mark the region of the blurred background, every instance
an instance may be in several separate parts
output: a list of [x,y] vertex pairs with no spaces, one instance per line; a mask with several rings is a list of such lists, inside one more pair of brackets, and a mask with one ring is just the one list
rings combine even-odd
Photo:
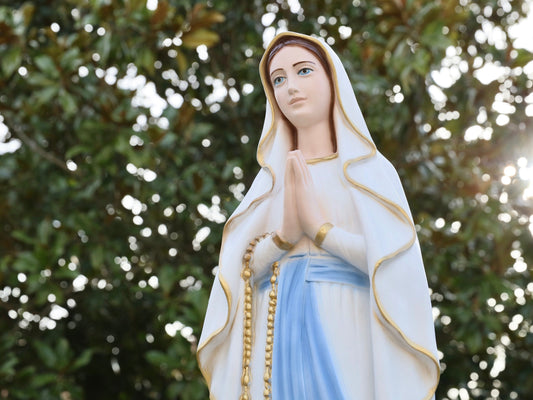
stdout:
[[382,0],[269,0],[232,1],[152,0],[0,1],[0,399],[177,399],[192,400],[209,398],[194,357],[218,255],[223,224],[246,192],[258,169],[255,154],[264,115],[265,98],[257,67],[265,46],[278,31],[291,30],[323,37],[342,58],[376,144],[398,169],[411,206],[425,260],[443,371],[436,399],[532,399],[533,387],[533,1],[501,0]]

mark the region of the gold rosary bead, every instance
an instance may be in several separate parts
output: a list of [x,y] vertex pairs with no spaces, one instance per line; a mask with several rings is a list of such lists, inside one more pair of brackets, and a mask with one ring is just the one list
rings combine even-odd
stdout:
[[250,329],[252,324],[251,321],[252,320],[247,319],[245,322],[244,327],[245,325],[245,329]]
[[267,367],[271,367],[272,363],[272,360],[271,359],[267,359],[266,361],[265,359],[265,366]]
[[269,321],[267,324],[267,328],[269,329],[273,329],[274,328],[274,324],[273,321]]
[[268,311],[270,314],[274,313],[275,309],[275,307],[273,306],[269,306]]
[[252,289],[250,285],[247,285],[245,288],[245,294],[247,295],[251,295],[252,293]]
[[268,322],[274,322],[274,316],[270,314],[269,314],[267,318]]
[[264,393],[265,398],[269,398],[270,396],[270,391],[269,389],[265,389],[263,395]]
[[270,371],[267,370],[264,375],[264,381],[269,381],[271,378]]
[[247,384],[245,383],[249,382],[249,375],[248,377],[249,370],[247,366],[243,368],[243,370],[241,378],[241,383],[243,384]]
[[247,279],[249,279],[251,276],[251,271],[248,267],[247,269],[244,269],[242,273],[244,278]]
[[276,298],[277,297],[277,293],[275,291],[271,290],[269,293],[269,297],[272,299]]
[[267,337],[266,340],[267,344],[272,345],[273,343],[273,338],[271,337]]
[[274,329],[270,328],[268,329],[267,330],[267,337],[272,336],[273,336],[273,330]]
[[267,344],[266,347],[266,357],[271,358],[272,356],[272,346],[271,344]]
[[245,312],[245,316],[247,319],[251,319],[252,315],[251,316],[251,312],[247,311],[249,312]]
[[244,257],[242,258],[246,261],[249,261],[251,258],[251,254],[249,253],[245,253]]

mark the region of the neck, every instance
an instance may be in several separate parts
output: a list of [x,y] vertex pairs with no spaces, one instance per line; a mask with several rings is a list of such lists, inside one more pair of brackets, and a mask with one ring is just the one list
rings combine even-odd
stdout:
[[297,129],[298,141],[298,148],[302,153],[305,159],[318,158],[330,155],[333,153],[333,145],[331,139],[329,121],[327,120],[308,127]]

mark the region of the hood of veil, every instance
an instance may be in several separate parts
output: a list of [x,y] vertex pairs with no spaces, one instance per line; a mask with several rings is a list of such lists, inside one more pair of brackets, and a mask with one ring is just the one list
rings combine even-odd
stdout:
[[[398,357],[407,369],[412,367],[414,380],[421,382],[420,394],[406,387],[406,399],[429,399],[434,396],[440,373],[428,288],[416,233],[405,195],[396,170],[376,148],[367,127],[349,79],[340,59],[326,42],[320,39],[292,32],[285,32],[276,36],[266,50],[260,64],[261,79],[267,97],[264,123],[257,151],[257,160],[261,168],[246,196],[228,220],[224,229],[218,269],[213,286],[198,349],[198,362],[210,388],[212,398],[226,398],[216,392],[227,393],[232,377],[226,372],[221,372],[227,362],[239,362],[242,358],[242,309],[243,283],[240,275],[243,254],[250,241],[256,236],[279,228],[270,222],[268,216],[273,197],[282,190],[285,161],[291,145],[288,127],[280,112],[264,72],[267,55],[279,39],[286,36],[301,37],[316,44],[324,50],[331,70],[335,96],[334,117],[337,140],[337,149],[343,170],[338,172],[345,178],[360,218],[367,245],[367,263],[371,282],[372,334],[376,343],[373,347],[375,356],[374,372],[381,388],[376,391],[376,399],[403,398],[397,388],[387,388],[388,375],[404,373],[391,366],[390,357]],[[236,384],[240,387],[240,368]]]

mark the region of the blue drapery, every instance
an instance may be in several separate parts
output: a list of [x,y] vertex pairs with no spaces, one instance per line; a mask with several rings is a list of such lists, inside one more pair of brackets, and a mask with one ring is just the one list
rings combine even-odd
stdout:
[[[355,267],[336,257],[324,256],[297,255],[289,257],[289,261],[281,269],[278,286],[278,300],[275,319],[273,364],[272,371],[272,399],[277,400],[299,399],[298,400],[346,399],[335,366],[322,326],[317,305],[316,286],[320,282],[332,282],[369,288],[369,277]],[[270,285],[269,279],[264,279],[260,284],[260,289],[267,289]]]

